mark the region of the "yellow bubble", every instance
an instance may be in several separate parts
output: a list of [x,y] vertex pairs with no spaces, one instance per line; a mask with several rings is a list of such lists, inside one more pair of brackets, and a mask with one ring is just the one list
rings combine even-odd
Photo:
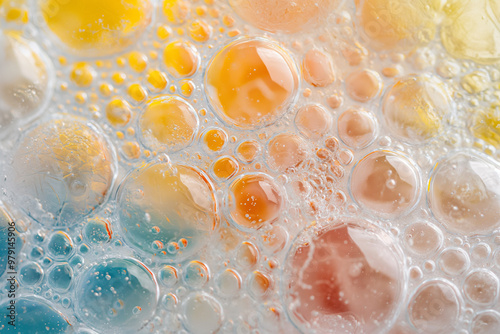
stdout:
[[109,103],[106,107],[106,116],[111,125],[118,127],[122,127],[128,124],[131,118],[132,114],[129,104],[125,101],[121,99],[115,99]]
[[436,136],[441,132],[445,118],[452,110],[451,99],[442,82],[433,77],[421,75],[423,76],[411,76],[400,80],[393,85],[386,94],[383,101],[382,112],[386,123],[394,134],[408,141],[415,143],[420,143]]
[[190,104],[181,98],[170,96],[161,96],[149,102],[144,112],[140,117],[139,124],[145,144],[149,148],[157,150],[163,149],[172,152],[177,151],[190,145],[193,140],[198,128],[198,118],[195,110]]
[[493,106],[487,110],[481,111],[475,111],[471,121],[470,129],[474,136],[481,139],[497,148],[500,148],[500,108],[497,106]]
[[212,32],[212,27],[204,21],[199,21],[199,20],[191,23],[191,25],[188,30],[191,37],[194,41],[202,43],[207,41],[210,39]]
[[96,74],[95,70],[86,62],[79,62],[75,63],[70,74],[70,78],[77,86],[82,87],[87,87],[91,85]]
[[256,128],[268,125],[274,122],[284,114],[293,102],[296,95],[299,81],[297,70],[293,61],[286,51],[277,45],[263,39],[245,39],[230,44],[223,48],[213,59],[206,71],[205,82],[206,93],[212,106],[219,117],[231,125],[246,129]]
[[130,85],[127,90],[128,95],[135,101],[138,103],[144,102],[147,98],[147,92],[142,85],[141,85],[137,83]]
[[229,2],[238,15],[255,26],[261,29],[272,32],[281,32],[292,33],[317,26],[327,17],[334,7],[337,2],[336,0],[297,0],[293,1],[287,0],[276,0],[272,1],[266,0],[229,0]]
[[441,30],[441,36],[443,44],[448,52],[454,57],[464,59],[470,59],[480,63],[488,64],[495,63],[500,59],[500,28],[498,25],[500,18],[500,1],[496,0],[453,0],[448,1],[444,9],[446,15]]
[[84,1],[76,0],[41,0],[40,5],[40,10],[47,26],[64,45],[73,53],[79,56],[86,56],[93,57],[110,55],[121,51],[135,42],[144,31],[150,22],[152,17],[153,6],[149,0],[88,0]]
[[161,91],[165,89],[168,83],[167,77],[162,71],[158,70],[150,70],[147,75],[146,79],[148,83],[151,90],[155,92],[157,92]]
[[141,149],[138,143],[136,142],[127,142],[122,145],[122,151],[125,156],[129,159],[137,159],[139,158],[141,153]]
[[139,72],[143,72],[146,68],[148,63],[148,59],[147,56],[142,53],[136,51],[132,52],[128,55],[128,61],[130,66],[134,71]]
[[183,23],[187,17],[189,13],[189,6],[187,1],[181,0],[163,0],[163,12],[165,16],[170,23],[179,24]]
[[367,41],[376,49],[406,50],[410,50],[427,44],[434,39],[436,33],[438,12],[441,6],[441,0],[373,0],[358,1],[357,2],[357,15],[360,23],[361,31]]
[[250,141],[245,141],[238,145],[236,152],[239,160],[246,163],[250,163],[254,161],[261,151],[261,147],[259,143],[258,142],[253,140],[248,140]]
[[198,52],[194,46],[187,42],[183,41],[176,41],[167,45],[164,50],[163,56],[163,60],[167,70],[171,75],[177,78],[188,77],[194,75],[198,68],[200,61],[200,57]]

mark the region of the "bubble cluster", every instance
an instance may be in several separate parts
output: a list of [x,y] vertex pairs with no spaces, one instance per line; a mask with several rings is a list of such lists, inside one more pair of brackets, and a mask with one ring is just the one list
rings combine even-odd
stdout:
[[500,326],[500,139],[499,0],[133,0],[0,0],[0,197],[0,304],[0,332],[31,333],[360,333],[498,333]]

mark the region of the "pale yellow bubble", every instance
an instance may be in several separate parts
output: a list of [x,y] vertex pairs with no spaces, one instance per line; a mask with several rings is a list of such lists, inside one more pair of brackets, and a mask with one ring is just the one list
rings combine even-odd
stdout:
[[392,133],[398,137],[413,143],[420,143],[437,136],[443,131],[443,127],[446,121],[446,117],[452,112],[453,108],[450,95],[442,82],[431,76],[422,75],[420,76],[410,76],[397,81],[389,90],[385,95],[382,107],[382,112],[385,121]]
[[194,109],[187,101],[177,97],[164,95],[156,98],[149,102],[144,112],[140,117],[139,124],[144,142],[147,147],[157,150],[162,149],[172,152],[177,151],[188,146],[193,140],[198,127],[198,118]]

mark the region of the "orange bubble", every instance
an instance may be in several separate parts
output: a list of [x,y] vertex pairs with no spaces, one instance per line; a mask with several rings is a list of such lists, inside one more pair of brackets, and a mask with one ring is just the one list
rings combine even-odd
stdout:
[[167,77],[162,71],[158,70],[150,70],[147,75],[146,78],[149,87],[151,91],[155,92],[159,92],[165,89],[168,83]]
[[238,159],[243,162],[248,163],[249,163],[253,162],[260,153],[261,152],[261,148],[260,144],[256,141],[252,140],[248,141],[244,141],[238,146],[236,151]]
[[284,205],[281,191],[270,176],[261,173],[243,174],[230,185],[227,197],[225,201],[227,210],[229,217],[236,227],[244,229],[258,229],[277,220],[280,216]]
[[292,59],[285,50],[275,44],[263,39],[245,39],[230,44],[223,48],[213,59],[207,69],[205,79],[205,87],[209,102],[219,117],[230,125],[246,129],[253,129],[268,125],[274,122],[283,115],[292,103],[296,95],[299,81],[297,70]]
[[177,97],[163,95],[156,98],[148,104],[143,114],[140,116],[139,123],[145,145],[153,149],[165,149],[171,152],[177,151],[190,145],[193,140],[198,127],[198,118],[196,113],[192,106],[182,99]]
[[349,96],[356,101],[361,102],[367,102],[377,96],[380,92],[382,88],[382,82],[379,74],[373,71],[369,70],[358,70],[348,75],[346,79],[346,90]]
[[203,137],[203,140],[208,149],[215,152],[215,151],[219,151],[223,148],[226,143],[228,139],[228,137],[226,133],[221,129],[213,129],[206,131]]
[[377,131],[377,125],[375,117],[368,112],[363,110],[350,109],[342,113],[337,122],[339,137],[347,146],[358,149],[368,146],[375,138]]
[[298,112],[295,119],[295,125],[303,134],[312,139],[319,139],[329,131],[331,127],[332,123],[332,118],[329,112],[325,108],[320,105],[308,105],[301,108]]
[[200,57],[198,52],[195,47],[188,42],[182,41],[174,41],[166,46],[163,53],[163,61],[169,74],[177,78],[189,77],[195,74],[198,69],[200,62]]
[[269,166],[273,169],[281,172],[285,172],[289,169],[296,167],[306,159],[307,155],[307,144],[305,140],[298,136],[293,134],[279,134],[272,139],[268,144],[268,157],[267,161]]
[[238,15],[260,29],[272,32],[281,32],[292,33],[316,26],[326,18],[332,10],[337,2],[336,0],[297,0],[293,1],[287,0],[276,0],[272,1],[266,0],[229,0],[229,2]]
[[226,180],[229,179],[236,174],[239,168],[238,164],[233,158],[226,156],[224,156],[215,161],[212,167],[213,174],[218,178],[222,180]]
[[310,84],[316,87],[325,87],[332,83],[335,79],[332,60],[329,55],[317,49],[313,49],[308,51],[304,58],[302,66],[304,71],[304,79]]

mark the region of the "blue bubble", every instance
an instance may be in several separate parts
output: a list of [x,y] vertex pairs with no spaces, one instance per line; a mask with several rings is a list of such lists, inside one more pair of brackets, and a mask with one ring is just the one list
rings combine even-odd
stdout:
[[33,263],[28,263],[22,266],[19,272],[19,276],[20,282],[24,285],[28,286],[32,286],[37,284],[40,283],[43,278],[44,273],[42,269],[39,264],[35,263],[31,262]]
[[48,251],[55,259],[62,260],[69,258],[72,253],[74,248],[72,242],[70,238],[66,233],[62,232],[57,232],[51,236],[48,246]]
[[25,334],[46,333],[55,334],[72,332],[72,326],[62,314],[38,298],[31,295],[32,297],[18,298],[15,303],[15,313],[16,313],[14,326],[8,323],[13,320],[10,316],[12,307],[8,299],[0,304],[0,327],[0,333],[20,333]]
[[65,263],[58,265],[54,266],[50,271],[48,275],[48,283],[54,290],[59,291],[64,291],[68,290],[71,284],[73,277],[73,271],[69,264]]
[[113,331],[124,331],[134,333],[148,322],[154,315],[159,296],[159,289],[155,277],[145,265],[133,259],[114,258],[105,260],[103,263],[95,265],[83,273],[76,288],[75,297],[77,317],[91,327],[105,333]]

